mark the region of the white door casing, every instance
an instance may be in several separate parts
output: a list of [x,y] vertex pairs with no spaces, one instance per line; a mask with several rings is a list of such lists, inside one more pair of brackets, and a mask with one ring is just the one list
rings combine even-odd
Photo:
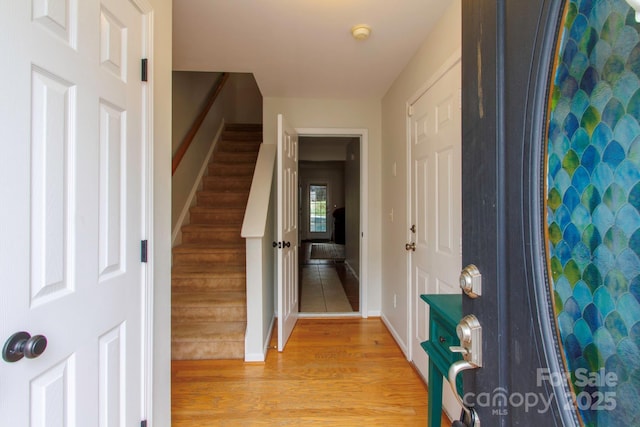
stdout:
[[294,128],[288,125],[280,113],[277,119],[277,142],[278,146],[277,163],[277,178],[278,182],[277,199],[277,235],[279,248],[277,249],[278,283],[277,295],[278,299],[278,351],[283,351],[289,337],[298,319],[298,306],[299,302],[298,283],[298,153],[298,136]]
[[[429,338],[429,306],[420,298],[420,294],[441,294],[460,293],[458,278],[461,268],[461,109],[460,101],[461,68],[459,60],[435,80],[428,88],[410,107],[410,138],[409,142],[411,203],[410,210],[410,227],[415,224],[415,233],[408,231],[408,241],[415,242],[416,250],[410,253],[410,305],[412,309],[410,318],[411,344],[411,359],[424,378],[428,378],[428,357],[419,344]],[[450,414],[459,413],[459,408],[445,380],[444,404]]]
[[145,171],[148,112],[139,65],[148,40],[147,15],[130,0],[28,0],[0,3],[0,51],[5,59],[0,78],[0,139],[5,163],[0,173],[2,241],[0,245],[0,307],[0,340],[4,341],[17,330],[47,336],[49,346],[40,357],[8,363],[0,359],[0,417],[3,425],[62,426],[88,425],[105,426],[139,425],[145,411],[143,367],[145,310],[143,306],[145,269],[140,259],[140,242],[145,236],[148,217],[143,190],[147,185]]

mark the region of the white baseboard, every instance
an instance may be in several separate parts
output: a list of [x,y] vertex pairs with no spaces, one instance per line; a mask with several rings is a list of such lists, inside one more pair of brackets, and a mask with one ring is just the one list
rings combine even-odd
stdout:
[[202,179],[206,172],[207,168],[215,147],[217,144],[224,129],[225,123],[224,118],[213,140],[207,156],[206,156],[189,195],[176,223],[176,225],[172,233],[172,247],[181,243],[181,230],[183,226],[188,224],[190,220],[189,215],[190,208],[196,204],[196,194],[200,186]]
[[402,351],[405,355],[408,361],[409,359],[409,353],[408,349],[406,345],[391,323],[384,314],[381,317],[383,322]]
[[275,324],[275,315],[271,320],[269,328],[269,332],[264,343],[262,353],[246,353],[244,358],[245,362],[263,362],[265,361],[272,335],[273,328]]
[[360,280],[358,275],[348,261],[345,260],[344,264],[356,278],[356,279]]
[[266,337],[263,348],[265,358],[268,351],[272,336],[272,335],[276,320],[275,313],[273,314],[269,327],[269,331]]

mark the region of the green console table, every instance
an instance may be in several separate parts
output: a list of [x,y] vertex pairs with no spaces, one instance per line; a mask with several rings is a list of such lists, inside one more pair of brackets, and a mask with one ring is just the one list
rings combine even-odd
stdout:
[[[420,297],[430,306],[429,325],[429,340],[420,344],[429,357],[428,388],[428,427],[440,427],[441,423],[442,403],[442,393],[443,377],[447,379],[449,367],[455,362],[462,359],[460,353],[452,353],[448,348],[452,346],[459,346],[459,340],[456,333],[456,326],[462,318],[462,296],[458,294],[425,294]],[[459,375],[455,383],[459,393],[462,397],[462,379]]]

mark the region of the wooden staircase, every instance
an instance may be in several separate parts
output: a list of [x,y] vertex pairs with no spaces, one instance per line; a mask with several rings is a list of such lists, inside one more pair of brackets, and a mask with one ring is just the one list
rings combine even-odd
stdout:
[[262,141],[262,125],[246,124],[227,124],[208,167],[208,174],[202,178],[202,189],[197,194],[197,203],[190,211],[190,224],[182,227],[182,244],[173,248],[172,285],[172,360],[212,359],[243,359],[246,322],[246,280],[245,241],[241,237],[241,228],[259,148]]

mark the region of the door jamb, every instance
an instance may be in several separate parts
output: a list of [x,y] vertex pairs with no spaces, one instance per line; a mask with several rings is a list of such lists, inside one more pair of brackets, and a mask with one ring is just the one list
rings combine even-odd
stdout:
[[142,142],[143,150],[141,170],[143,199],[142,204],[142,240],[147,240],[147,260],[142,266],[141,285],[142,289],[141,312],[141,386],[141,419],[153,424],[154,407],[153,403],[154,371],[154,296],[154,242],[153,238],[154,222],[154,148],[154,107],[154,64],[153,60],[154,44],[154,9],[148,0],[131,0],[143,16],[143,22],[141,32],[144,39],[142,49],[142,57],[148,60],[148,78],[146,82],[142,82],[142,106],[143,110],[142,125]]
[[368,221],[367,217],[364,213],[368,205],[368,129],[360,128],[297,128],[295,129],[299,136],[358,137],[360,141],[360,232],[360,272],[359,276],[360,288],[360,313],[362,318],[368,318]]

